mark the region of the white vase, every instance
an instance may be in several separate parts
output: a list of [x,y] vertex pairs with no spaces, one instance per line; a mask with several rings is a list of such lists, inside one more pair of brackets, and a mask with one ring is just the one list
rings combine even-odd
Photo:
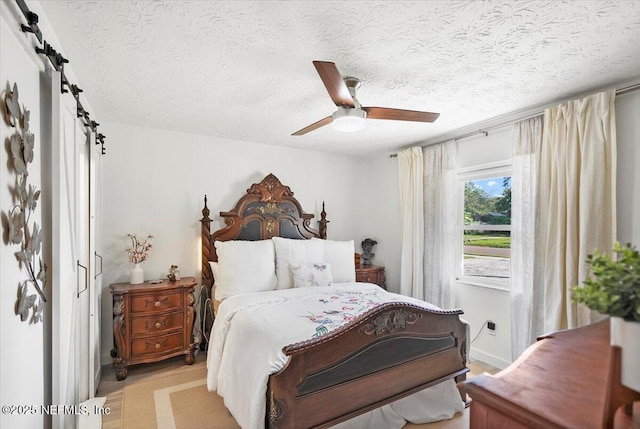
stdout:
[[140,264],[138,263],[133,266],[130,272],[130,284],[140,284],[144,282],[144,273],[142,268]]
[[636,391],[640,392],[640,322],[631,321],[627,321],[619,317],[610,317],[610,323],[611,345],[621,347],[621,383],[625,386]]

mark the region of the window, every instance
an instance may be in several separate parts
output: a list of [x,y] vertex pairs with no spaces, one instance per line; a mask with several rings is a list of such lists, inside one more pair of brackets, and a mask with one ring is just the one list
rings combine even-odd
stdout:
[[464,170],[458,173],[459,193],[460,257],[460,271],[457,276],[460,281],[508,290],[510,283],[511,214],[511,166],[503,164],[493,164],[477,168]]

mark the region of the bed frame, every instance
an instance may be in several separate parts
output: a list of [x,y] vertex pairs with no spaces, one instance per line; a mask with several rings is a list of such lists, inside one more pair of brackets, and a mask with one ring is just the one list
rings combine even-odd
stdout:
[[[459,382],[466,380],[467,344],[466,326],[460,319],[461,310],[429,310],[407,303],[387,303],[373,309],[331,333],[314,339],[286,346],[282,351],[290,358],[284,369],[268,378],[266,427],[288,429],[328,427],[451,378]],[[323,205],[318,231],[308,227],[313,216],[304,212],[289,187],[282,184],[272,173],[258,183],[254,183],[231,211],[219,213],[226,223],[225,227],[211,234],[209,213],[205,196],[202,223],[202,283],[210,289],[214,283],[209,262],[218,260],[213,243],[217,240],[253,240],[268,239],[274,236],[301,239],[316,237],[326,239],[327,220]]]

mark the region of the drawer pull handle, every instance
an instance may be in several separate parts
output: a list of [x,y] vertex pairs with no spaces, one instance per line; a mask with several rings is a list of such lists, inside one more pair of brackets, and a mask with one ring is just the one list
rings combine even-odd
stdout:
[[159,329],[160,328],[162,327],[162,323],[160,322],[156,322],[155,325],[155,327]]
[[159,301],[157,301],[154,303],[155,307],[160,307],[162,305],[161,301],[157,300]]
[[161,348],[161,344],[160,343],[156,343],[155,345],[155,349],[159,349]]

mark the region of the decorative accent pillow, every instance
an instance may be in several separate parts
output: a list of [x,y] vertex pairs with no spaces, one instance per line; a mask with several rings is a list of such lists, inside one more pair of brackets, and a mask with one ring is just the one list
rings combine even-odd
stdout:
[[323,260],[330,264],[334,283],[351,282],[355,282],[355,264],[354,260],[355,248],[353,240],[345,241],[337,241],[317,239],[312,239],[312,241],[317,241],[322,243],[323,247]]
[[293,276],[289,267],[290,264],[300,265],[324,262],[322,243],[318,240],[300,240],[277,237],[273,237],[272,240],[275,247],[275,261],[277,281],[277,289],[288,289],[294,286]]
[[333,284],[330,264],[323,262],[319,263],[307,264],[302,265],[290,264],[290,268],[293,275],[294,284],[294,288],[321,286],[329,286]]
[[216,285],[216,299],[221,300],[234,295],[242,293],[267,291],[276,289],[277,281],[275,271],[275,259],[274,246],[272,240],[248,241],[235,240],[237,241],[218,241],[214,242],[218,259],[218,267],[219,275],[214,277]]

